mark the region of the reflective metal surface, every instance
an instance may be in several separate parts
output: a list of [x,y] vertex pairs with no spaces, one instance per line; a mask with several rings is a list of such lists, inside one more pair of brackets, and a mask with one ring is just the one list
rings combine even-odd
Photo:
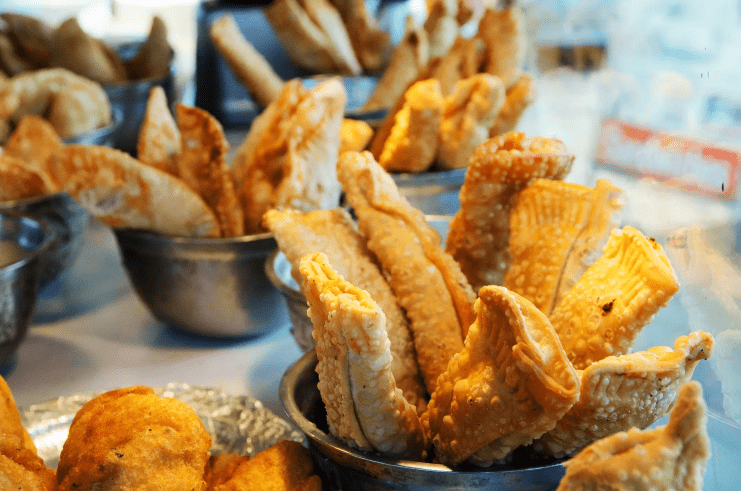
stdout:
[[466,168],[447,171],[431,171],[417,174],[407,173],[391,174],[401,194],[415,207],[430,215],[454,215],[460,207],[459,192],[465,180]]
[[40,288],[45,287],[71,266],[78,256],[84,243],[89,217],[87,213],[75,200],[65,193],[56,193],[50,195],[15,201],[0,202],[0,213],[8,213],[26,215],[43,221],[55,236],[47,254],[41,258],[41,267]]
[[510,464],[486,468],[468,467],[452,468],[442,465],[429,463],[393,460],[351,449],[328,434],[325,410],[318,391],[318,376],[315,370],[317,362],[316,351],[306,353],[284,373],[280,387],[280,397],[288,419],[306,434],[310,449],[321,475],[325,489],[347,491],[388,489],[411,490],[471,490],[552,491],[556,488],[565,471],[560,461],[538,461],[526,452],[517,451]]
[[[179,383],[170,383],[166,387],[154,389],[157,394],[164,397],[173,397],[189,405],[202,420],[212,439],[211,455],[226,453],[236,453],[253,456],[257,453],[283,440],[290,440],[304,442],[304,436],[293,428],[284,420],[265,407],[261,402],[250,397],[230,395],[216,388],[195,387]],[[75,415],[80,408],[99,393],[95,392],[85,392],[61,396],[55,399],[19,409],[23,424],[32,438],[40,456],[48,467],[56,468],[61,450],[69,432],[69,428]]]
[[124,267],[136,292],[156,318],[172,326],[200,335],[215,337],[237,337],[261,335],[285,325],[288,319],[281,294],[267,279],[264,267],[265,258],[276,248],[275,240],[269,233],[232,238],[207,239],[170,237],[146,231],[130,230],[114,230]]
[[0,366],[9,362],[26,335],[36,302],[40,269],[40,258],[47,252],[52,236],[42,222],[26,217],[4,214],[0,216],[0,278]]

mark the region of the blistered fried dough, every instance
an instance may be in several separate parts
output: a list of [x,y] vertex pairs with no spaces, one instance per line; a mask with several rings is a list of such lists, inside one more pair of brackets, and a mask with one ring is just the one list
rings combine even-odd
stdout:
[[51,66],[65,68],[79,75],[102,84],[108,84],[120,82],[127,79],[126,69],[122,61],[115,52],[103,42],[87,34],[80,26],[74,16],[61,23],[55,30],[51,40],[53,49]]
[[201,197],[178,178],[147,165],[143,164],[124,152],[106,147],[85,145],[67,145],[49,158],[49,171],[53,179],[62,185],[62,190],[70,194],[92,215],[113,228],[142,228],[174,236],[219,237],[220,226],[213,212]]
[[107,99],[101,98],[99,92],[86,83],[72,82],[63,90],[54,93],[50,96],[46,117],[60,137],[65,138],[86,133],[107,125],[111,120],[110,106]]
[[107,96],[101,85],[64,69],[58,68],[39,70],[15,76],[0,85],[0,120],[7,119],[18,122],[22,116],[29,114],[41,115],[47,112],[53,94],[64,91],[77,90],[83,90],[89,93],[88,97],[96,106],[89,109],[106,118],[100,122],[99,127],[110,123],[110,104]]
[[350,43],[347,30],[334,6],[326,0],[273,0],[264,10],[265,15],[292,61],[298,66],[311,70],[324,73],[342,73],[357,76],[362,70]]
[[563,143],[557,140],[539,137],[527,138],[524,133],[512,132],[489,139],[479,146],[471,157],[463,186],[459,194],[462,205],[451,222],[447,240],[447,250],[457,261],[475,291],[486,285],[502,285],[510,262],[508,250],[510,198],[537,178],[560,179],[569,173],[574,157],[567,153]]
[[237,79],[242,83],[261,105],[266,106],[276,98],[282,89],[284,82],[261,53],[245,38],[232,15],[226,13],[213,22],[209,29],[211,39],[216,49],[224,59]]
[[249,460],[249,456],[243,456],[233,453],[225,453],[227,454],[212,455],[210,458],[204,474],[204,480],[207,486],[205,491],[212,491],[219,486],[224,484],[231,479],[239,465]]
[[375,17],[368,11],[364,0],[333,0],[333,4],[338,8],[348,32],[353,48],[362,67],[368,72],[376,72],[382,70],[386,66],[392,48],[389,34],[381,28]]
[[56,474],[54,470],[46,467],[42,459],[23,445],[21,438],[13,434],[0,434],[0,489],[6,490],[33,491],[57,491]]
[[346,151],[363,151],[367,146],[373,135],[373,129],[366,121],[347,118],[343,118],[340,131],[341,135],[341,141],[338,153],[340,154]]
[[318,387],[326,408],[330,432],[351,446],[366,451],[375,451],[388,455],[417,459],[423,455],[428,443],[415,407],[408,402],[397,385],[390,367],[392,356],[386,329],[386,319],[382,310],[367,292],[348,282],[334,270],[323,253],[315,253],[302,259],[300,264],[301,284],[309,305],[308,312],[314,327],[313,335],[316,341]]
[[497,286],[488,286],[481,289],[476,304],[477,320],[470,326],[464,349],[453,357],[438,382],[422,420],[434,444],[437,458],[442,463],[455,465],[469,459],[480,465],[489,465],[495,460],[503,459],[515,448],[529,443],[554,427],[557,421],[579,399],[579,380],[546,316],[521,296]]
[[376,84],[372,93],[366,101],[363,107],[364,111],[373,111],[390,108],[396,100],[401,97],[407,89],[416,79],[429,62],[429,45],[426,31],[409,16],[406,20],[404,37],[393,50],[388,66]]
[[185,403],[176,399],[158,396],[148,387],[134,386],[107,392],[90,400],[75,415],[61,452],[57,472],[59,491],[90,491],[100,489],[132,490],[150,489],[180,491],[185,490],[205,491],[206,485],[203,478],[210,455],[211,438],[199,416]]
[[33,168],[20,159],[3,154],[0,154],[0,201],[12,201],[41,196],[54,192],[58,190],[44,170]]
[[232,478],[225,483],[214,487],[212,491],[249,491],[253,490],[288,491],[322,491],[321,477],[313,474],[313,463],[309,450],[299,443],[294,441],[284,440],[267,449],[260,452],[247,461],[241,463],[235,470]]
[[44,118],[33,115],[27,115],[22,118],[8,139],[4,147],[4,154],[21,159],[31,168],[45,171],[47,158],[62,147],[63,143],[51,124]]
[[456,83],[451,94],[446,98],[443,116],[440,126],[440,141],[437,158],[438,165],[442,169],[457,169],[467,167],[474,150],[489,137],[489,130],[505,100],[505,90],[501,80],[497,77],[484,73],[480,73]]
[[235,188],[233,177],[226,161],[226,155],[229,150],[229,144],[224,134],[221,124],[213,116],[203,109],[178,104],[176,108],[178,128],[181,136],[181,152],[176,156],[177,175],[192,189],[198,193],[215,213],[220,225],[222,237],[234,237],[244,235],[244,215]]
[[646,237],[633,227],[613,230],[600,258],[584,272],[572,288],[568,291],[549,317],[560,338],[569,358],[576,368],[583,369],[607,356],[624,354],[628,352],[637,334],[670,299],[679,290],[679,284],[669,261],[662,247],[655,241]]
[[135,55],[124,63],[128,80],[158,80],[163,79],[170,73],[170,62],[173,57],[173,51],[167,39],[167,28],[164,22],[159,16],[155,15],[152,20],[149,33],[147,38],[140,46]]
[[421,172],[427,170],[432,164],[438,151],[438,141],[443,115],[444,101],[438,80],[430,79],[414,83],[404,94],[404,106],[395,114],[395,122],[388,137],[385,141],[378,162],[384,169],[390,172]]
[[483,39],[487,47],[487,60],[485,66],[485,72],[501,77],[507,89],[516,83],[520,74],[526,52],[525,28],[522,11],[515,7],[500,9],[487,7],[480,20],[477,35]]
[[460,32],[460,25],[457,20],[458,12],[458,0],[435,0],[430,9],[424,24],[424,28],[428,34],[430,49],[430,58],[442,57],[446,55],[453,45]]
[[572,455],[593,442],[621,431],[626,431],[631,428],[645,429],[663,417],[674,403],[680,386],[690,380],[698,362],[710,357],[714,348],[714,340],[710,334],[699,331],[677,338],[673,349],[662,346],[640,352],[614,357],[608,357],[579,372],[581,391],[580,399],[556,425],[553,429],[541,437],[534,445],[537,451],[550,455],[559,456]]
[[582,185],[539,178],[514,197],[511,204],[509,251],[511,258],[511,265],[505,277],[505,286],[528,299],[546,315],[550,315],[555,306],[587,268],[597,260],[613,228],[618,226],[620,209],[622,205],[621,192],[605,180],[599,180],[594,189]]
[[42,67],[48,66],[51,60],[51,44],[52,28],[41,20],[33,17],[16,13],[5,12],[0,14],[0,18],[5,22],[7,31],[10,36],[18,47],[20,52],[37,66]]
[[703,478],[711,447],[707,431],[706,407],[702,393],[702,387],[697,381],[690,381],[681,387],[676,404],[672,410],[667,425],[651,430],[642,431],[636,428],[629,429],[601,439],[583,450],[580,454],[565,462],[566,472],[556,491],[595,491],[609,489],[641,490],[646,489],[669,489],[687,491],[701,491],[703,487]]
[[432,393],[438,376],[443,372],[449,359],[462,348],[463,337],[474,318],[473,307],[475,295],[453,258],[442,249],[440,236],[426,221],[423,213],[409,204],[400,194],[392,178],[375,161],[369,152],[358,153],[346,152],[339,158],[338,175],[348,202],[358,217],[359,230],[368,238],[368,248],[376,255],[400,305],[404,308],[409,319],[419,365],[428,392]]
[[2,376],[0,376],[0,435],[15,435],[21,440],[23,447],[36,454],[37,450],[33,441],[25,428],[23,427],[19,412],[10,388]]
[[522,115],[527,107],[534,101],[536,94],[536,90],[535,83],[531,75],[522,72],[513,86],[507,89],[505,101],[490,130],[490,136],[496,136],[510,131],[514,131]]
[[176,176],[178,175],[177,158],[181,151],[181,134],[176,122],[170,111],[166,95],[163,88],[156,84],[150,91],[148,98],[143,121],[139,131],[137,143],[137,159],[141,162]]
[[263,219],[265,226],[274,236],[280,249],[292,265],[292,274],[300,285],[300,279],[298,269],[301,258],[313,252],[323,252],[334,269],[348,282],[368,292],[384,313],[391,354],[391,371],[398,387],[402,390],[407,401],[416,407],[419,414],[426,408],[426,392],[421,379],[407,320],[392,291],[348,213],[340,208],[303,213],[292,210],[268,210]]
[[331,78],[320,83],[310,91],[306,91],[297,79],[287,82],[280,96],[254,120],[245,139],[238,149],[232,166],[245,214],[247,232],[252,233],[263,230],[261,222],[263,214],[269,209],[286,207],[304,211],[333,208],[339,205],[341,188],[336,176],[336,165],[340,144],[340,132],[346,100],[345,88],[338,78]]
[[34,69],[34,65],[31,64],[17,53],[14,45],[9,36],[2,32],[0,32],[0,67],[11,76],[30,71]]

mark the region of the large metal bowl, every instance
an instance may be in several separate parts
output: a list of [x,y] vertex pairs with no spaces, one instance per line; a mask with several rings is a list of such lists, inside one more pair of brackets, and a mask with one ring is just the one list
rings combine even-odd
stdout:
[[284,373],[280,386],[280,398],[285,412],[290,421],[306,434],[312,456],[320,472],[325,489],[346,491],[390,489],[397,490],[435,490],[550,491],[556,489],[565,471],[561,461],[539,460],[524,449],[517,450],[511,464],[482,468],[472,466],[456,468],[438,464],[390,459],[352,449],[330,435],[327,429],[326,412],[318,390],[318,376],[315,370],[317,362],[316,352],[312,350],[306,353]]
[[28,217],[10,214],[0,214],[0,367],[9,362],[25,337],[35,307],[41,269],[41,259],[48,249],[53,237],[42,222]]
[[75,200],[66,193],[57,193],[49,195],[14,201],[0,202],[0,213],[29,216],[44,222],[54,236],[47,252],[41,259],[40,288],[46,286],[71,267],[82,249],[84,242],[89,220],[89,215]]
[[116,229],[114,233],[128,277],[138,295],[155,317],[164,323],[198,335],[223,338],[257,336],[270,332],[284,325],[288,320],[280,292],[267,280],[264,267],[265,258],[277,247],[271,234],[260,234],[231,238],[186,238],[172,237],[142,230]]

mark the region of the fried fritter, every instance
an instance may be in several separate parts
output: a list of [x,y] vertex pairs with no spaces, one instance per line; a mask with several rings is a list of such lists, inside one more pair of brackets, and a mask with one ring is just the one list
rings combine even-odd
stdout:
[[167,97],[162,86],[156,85],[150,91],[148,98],[143,121],[139,131],[137,143],[137,157],[141,162],[177,176],[178,172],[176,161],[182,147],[180,131],[168,105]]
[[37,456],[34,452],[25,447],[22,441],[18,436],[10,434],[0,434],[0,489],[18,491],[57,491],[55,471],[46,467],[42,459]]
[[157,396],[150,387],[134,386],[106,392],[89,401],[76,414],[61,452],[57,475],[60,491],[111,490],[205,491],[207,483],[203,480],[210,454],[211,438],[198,415],[186,404],[176,399]]
[[21,439],[25,448],[35,453],[36,448],[27,430],[23,427],[18,409],[11,391],[4,378],[0,375],[0,435],[7,434],[15,435]]

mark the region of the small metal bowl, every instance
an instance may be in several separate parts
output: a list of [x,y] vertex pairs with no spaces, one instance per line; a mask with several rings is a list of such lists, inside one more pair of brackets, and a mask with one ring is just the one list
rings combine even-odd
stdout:
[[0,213],[5,213],[28,216],[44,222],[54,236],[47,252],[41,259],[40,288],[44,287],[70,268],[81,252],[84,242],[89,220],[89,215],[75,200],[66,193],[55,193],[49,195],[14,201],[0,202]]
[[114,229],[114,234],[121,253],[124,268],[137,294],[156,318],[169,325],[202,336],[222,338],[245,337],[263,335],[284,325],[288,320],[281,294],[267,279],[264,266],[265,259],[276,247],[276,242],[269,233],[230,238],[191,238],[173,237],[142,230]]
[[9,362],[26,335],[35,307],[41,269],[41,260],[47,252],[53,237],[42,221],[18,215],[2,213],[0,217],[0,367]]
[[383,489],[442,491],[447,490],[532,491],[551,491],[556,489],[565,471],[561,461],[539,459],[522,448],[516,450],[510,464],[485,468],[466,466],[454,468],[438,464],[390,459],[352,449],[329,434],[325,409],[318,390],[317,359],[316,351],[306,353],[283,374],[279,390],[280,399],[288,419],[306,435],[311,453],[322,478],[324,488],[334,491],[378,490]]
[[123,110],[118,107],[111,107],[111,121],[108,125],[83,134],[68,137],[63,139],[65,144],[95,145],[112,147],[115,144],[118,132],[124,123]]
[[[312,350],[316,345],[312,336],[313,326],[307,312],[308,306],[307,301],[299,286],[291,275],[291,264],[280,250],[277,249],[269,254],[265,262],[265,273],[270,282],[279,290],[285,299],[292,326],[291,332],[300,349],[305,352]],[[426,215],[427,222],[438,231],[443,242],[445,241],[451,218],[450,216]]]

